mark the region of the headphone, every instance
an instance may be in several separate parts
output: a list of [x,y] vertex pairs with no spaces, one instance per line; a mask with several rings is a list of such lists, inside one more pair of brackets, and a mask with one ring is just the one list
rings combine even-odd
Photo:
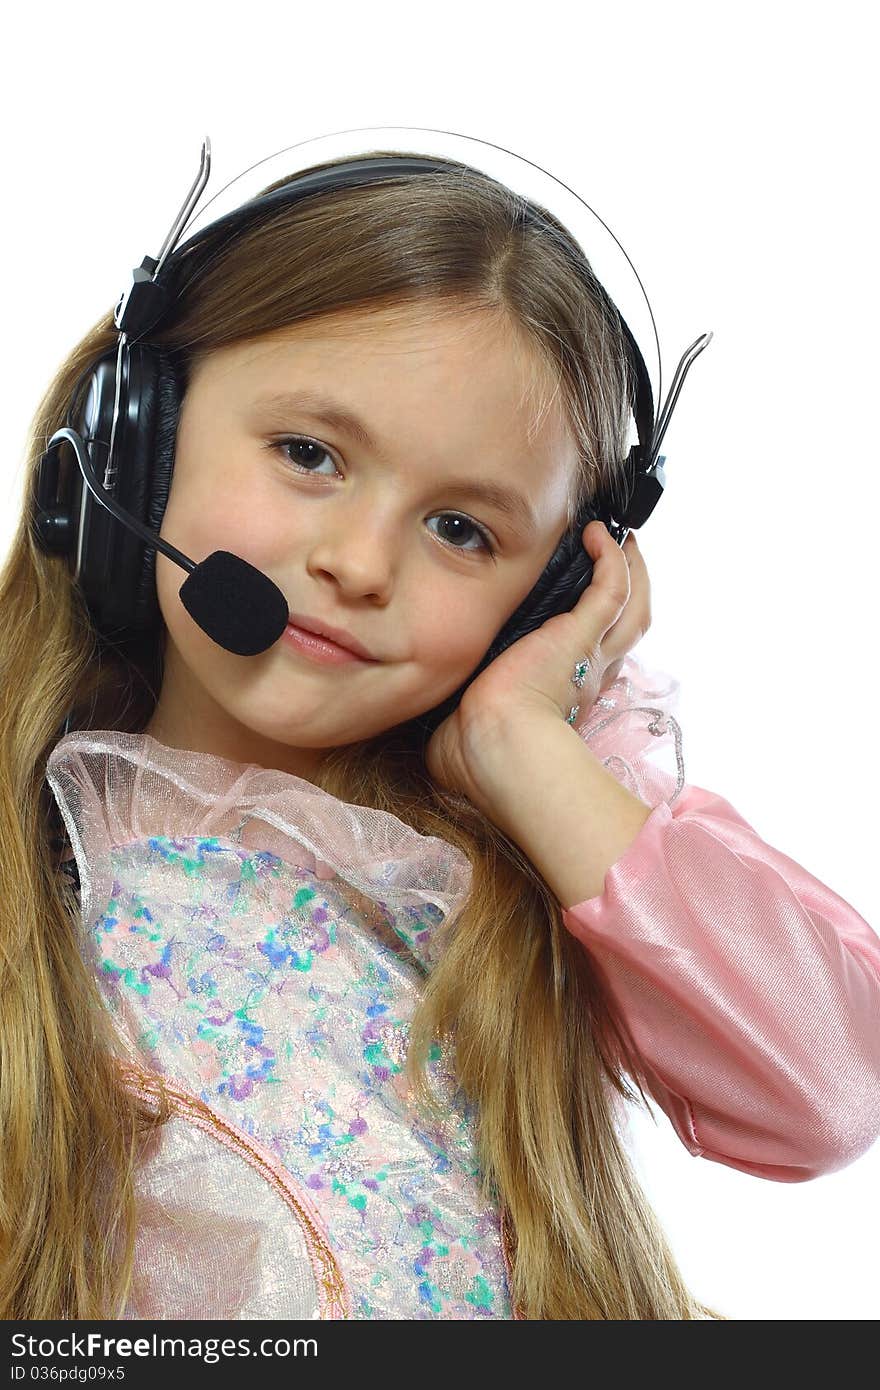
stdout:
[[[37,468],[31,531],[40,550],[66,556],[98,635],[115,643],[161,628],[155,577],[156,550],[188,572],[179,597],[195,622],[220,646],[238,655],[256,655],[277,642],[289,621],[288,599],[267,575],[229,551],[215,551],[198,564],[158,536],[172,480],[178,415],[185,390],[185,364],[181,357],[143,339],[168,313],[203,267],[242,230],[303,199],[338,189],[394,181],[430,172],[461,172],[463,166],[437,158],[394,156],[349,159],[328,169],[309,172],[250,200],[209,224],[175,252],[180,236],[209,176],[210,140],[203,141],[199,173],[156,259],[146,255],[117,303],[113,321],[119,333],[118,346],[89,367],[73,388],[65,425],[51,436]],[[655,420],[650,377],[635,339],[577,245],[560,234],[531,202],[522,199],[522,217],[561,244],[585,283],[624,334],[632,407],[638,438],[625,459],[622,512],[605,496],[592,497],[563,538],[531,591],[499,631],[479,665],[457,691],[433,709],[413,720],[426,739],[456,707],[468,685],[507,647],[557,613],[570,611],[592,579],[593,563],[583,546],[582,531],[590,519],[601,519],[619,545],[650,516],[666,485],[660,445],[688,367],[714,335],[704,333],[683,355],[659,419]],[[62,470],[60,452],[65,443],[73,448],[77,466]]]

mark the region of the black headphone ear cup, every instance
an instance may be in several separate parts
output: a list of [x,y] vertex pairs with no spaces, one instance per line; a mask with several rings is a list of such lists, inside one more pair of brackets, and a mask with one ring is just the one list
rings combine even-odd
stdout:
[[[149,483],[144,500],[143,522],[152,531],[159,533],[167,504],[173,472],[179,411],[185,388],[183,368],[170,354],[151,349],[154,365],[153,430],[149,457],[140,461],[141,475]],[[155,630],[162,624],[155,579],[157,550],[138,541],[143,557],[134,583],[129,627],[138,632]]]
[[[145,521],[154,437],[156,358],[147,346],[136,344],[126,347],[122,357],[119,402],[116,398],[117,350],[112,351],[96,362],[74,426],[88,443],[94,469],[103,482],[109,462],[113,465],[106,483],[119,505],[139,520]],[[83,509],[78,518],[76,544],[79,551],[79,583],[97,633],[114,642],[124,639],[130,624],[134,590],[142,565],[143,542],[97,501],[82,484]],[[113,442],[113,459],[109,457],[111,438]]]

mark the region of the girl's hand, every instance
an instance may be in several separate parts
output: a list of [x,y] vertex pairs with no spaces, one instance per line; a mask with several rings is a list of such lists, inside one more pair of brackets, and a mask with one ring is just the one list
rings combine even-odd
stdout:
[[[594,564],[593,578],[571,612],[555,615],[508,647],[468,687],[454,712],[437,727],[426,748],[426,767],[433,780],[448,790],[463,792],[479,805],[481,749],[488,755],[496,731],[517,724],[566,719],[573,704],[579,706],[577,722],[583,722],[599,694],[617,679],[628,651],[646,634],[651,622],[649,576],[632,530],[622,548],[613,540],[604,523],[594,520],[584,528],[583,543]],[[591,665],[580,689],[570,682],[577,663],[586,657]]]

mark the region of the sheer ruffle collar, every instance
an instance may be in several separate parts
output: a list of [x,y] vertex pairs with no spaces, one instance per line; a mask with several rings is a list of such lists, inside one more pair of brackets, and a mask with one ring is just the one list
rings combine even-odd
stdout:
[[[169,748],[146,733],[95,730],[70,733],[59,741],[47,761],[47,779],[64,821],[80,879],[82,920],[89,927],[104,910],[114,891],[113,849],[161,836],[184,848],[187,839],[215,837],[256,853],[267,853],[327,880],[339,879],[376,905],[418,960],[430,965],[435,928],[454,919],[466,901],[471,881],[471,865],[463,853],[438,837],[423,836],[392,814],[341,801],[308,781],[286,772],[233,762],[211,754]],[[181,872],[186,872],[186,859],[181,854]]]

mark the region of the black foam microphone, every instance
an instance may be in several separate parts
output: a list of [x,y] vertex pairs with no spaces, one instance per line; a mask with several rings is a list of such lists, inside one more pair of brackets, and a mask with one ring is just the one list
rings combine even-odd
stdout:
[[[65,427],[55,432],[48,442],[46,454],[66,441],[72,445],[85,482],[98,502],[122,524],[186,571],[188,575],[179,592],[182,603],[198,626],[218,645],[237,655],[251,656],[268,649],[280,638],[289,622],[289,606],[284,593],[267,575],[242,558],[223,550],[215,551],[198,564],[168,543],[120,506],[101,484],[90,462],[83,438],[72,429]],[[44,513],[36,518],[35,525],[45,543],[55,549],[58,545],[59,536],[53,534],[53,515]]]

